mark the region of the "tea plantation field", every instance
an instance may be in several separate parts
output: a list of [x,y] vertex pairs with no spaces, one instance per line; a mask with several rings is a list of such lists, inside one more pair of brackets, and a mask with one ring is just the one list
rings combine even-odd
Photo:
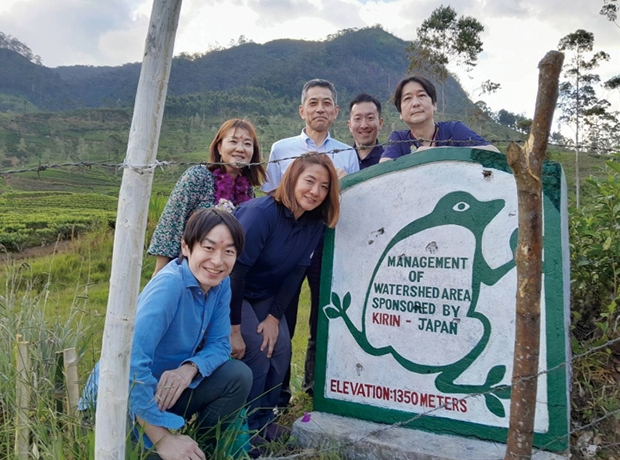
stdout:
[[27,247],[49,244],[59,239],[73,238],[85,232],[104,226],[113,226],[116,218],[117,197],[93,193],[49,192],[9,192],[0,195],[0,245],[4,246],[8,251],[20,251]]

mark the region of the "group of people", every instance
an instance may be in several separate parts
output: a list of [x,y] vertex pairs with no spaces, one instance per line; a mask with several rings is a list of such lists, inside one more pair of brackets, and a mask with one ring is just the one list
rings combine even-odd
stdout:
[[[131,360],[129,413],[136,437],[142,437],[146,446],[153,446],[160,459],[205,459],[204,445],[176,431],[194,416],[199,435],[220,423],[224,430],[245,406],[249,428],[254,431],[252,455],[259,455],[261,445],[278,439],[288,431],[275,422],[274,407],[288,404],[292,336],[295,330],[300,289],[306,276],[311,292],[310,334],[306,358],[303,389],[312,395],[313,390],[323,233],[326,227],[334,228],[340,215],[338,178],[426,147],[452,145],[493,147],[461,122],[434,122],[438,96],[432,82],[416,75],[399,82],[393,101],[408,129],[393,132],[385,149],[377,140],[383,124],[381,103],[371,95],[362,93],[350,102],[348,126],[354,141],[353,147],[331,137],[329,131],[339,112],[335,87],[329,81],[316,79],[304,84],[298,113],[306,124],[300,135],[274,142],[266,170],[262,165],[257,136],[251,122],[234,118],[223,123],[210,146],[209,166],[191,166],[178,181],[159,220],[148,251],[157,257],[155,274],[139,296]],[[89,379],[83,401],[95,402],[97,366]],[[260,186],[266,195],[255,199],[254,188]]]

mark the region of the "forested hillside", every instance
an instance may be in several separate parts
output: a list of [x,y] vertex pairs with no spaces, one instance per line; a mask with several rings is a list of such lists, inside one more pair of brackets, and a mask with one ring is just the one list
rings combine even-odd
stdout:
[[[397,82],[405,75],[409,63],[405,51],[408,43],[390,34],[378,26],[359,30],[345,30],[323,41],[277,40],[263,44],[249,42],[199,55],[182,55],[174,58],[169,85],[170,104],[175,104],[175,97],[217,92],[224,92],[254,98],[268,107],[271,99],[283,98],[287,101],[297,101],[302,83],[312,78],[325,78],[333,81],[345,101],[361,91],[369,92],[383,100],[389,99]],[[22,98],[42,110],[66,110],[88,107],[132,107],[141,64],[137,63],[114,67],[69,66],[51,69],[35,63],[11,50],[0,49],[0,94]],[[460,113],[473,106],[457,82],[450,77],[447,86],[447,113]]]
[[[333,136],[346,142],[351,140],[346,124],[349,101],[360,92],[369,92],[384,102],[385,127],[380,139],[384,141],[392,130],[404,127],[390,101],[391,96],[398,81],[405,76],[409,62],[405,50],[408,43],[377,27],[358,30],[344,30],[323,41],[277,40],[262,45],[248,42],[198,55],[182,55],[174,58],[158,155],[158,159],[173,161],[206,161],[207,148],[216,130],[226,118],[246,117],[256,125],[265,159],[273,141],[299,133],[303,125],[297,112],[302,84],[311,78],[327,78],[337,86],[341,113],[332,129]],[[114,67],[71,66],[52,69],[42,66],[39,61],[30,57],[29,48],[24,46],[0,49],[0,170],[45,163],[102,161],[120,163],[124,155],[140,68],[138,63]],[[450,77],[446,86],[446,111],[439,119],[460,119],[489,138],[502,139],[518,137],[518,133],[492,121],[488,115],[470,101],[456,80]],[[52,175],[47,172],[37,176],[35,183],[27,184],[24,175],[0,185],[0,189],[48,189],[41,182]],[[60,189],[71,184],[61,182]]]

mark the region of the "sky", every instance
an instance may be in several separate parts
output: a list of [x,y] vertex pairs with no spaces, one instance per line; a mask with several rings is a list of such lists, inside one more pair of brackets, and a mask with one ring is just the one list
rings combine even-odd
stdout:
[[[459,15],[473,16],[485,26],[482,36],[484,51],[479,55],[478,64],[470,73],[461,68],[453,69],[473,101],[482,99],[495,111],[502,109],[532,117],[536,98],[539,62],[548,51],[556,48],[561,38],[581,28],[594,33],[595,51],[602,50],[610,54],[611,59],[596,70],[604,80],[620,73],[620,27],[598,14],[605,0],[452,0],[443,4],[452,6]],[[227,47],[242,35],[258,44],[281,38],[323,40],[328,35],[347,28],[361,28],[379,24],[387,31],[405,40],[415,40],[417,27],[443,2],[425,0],[184,0],[173,52],[202,53],[219,46]],[[68,65],[118,65],[141,60],[153,0],[1,0],[0,5],[0,31],[25,43],[49,67]],[[500,83],[501,87],[494,95],[481,95],[479,89],[482,82],[488,80]],[[607,99],[620,110],[620,91],[598,93]]]

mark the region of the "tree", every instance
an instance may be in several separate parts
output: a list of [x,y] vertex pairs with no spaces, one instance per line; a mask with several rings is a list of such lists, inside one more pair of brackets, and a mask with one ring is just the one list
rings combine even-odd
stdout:
[[494,93],[501,88],[501,84],[496,82],[492,82],[490,79],[482,82],[479,91],[480,89],[480,94],[490,94]]
[[594,37],[593,33],[580,29],[575,32],[567,35],[560,40],[558,47],[560,51],[568,52],[573,55],[564,66],[564,80],[560,85],[560,101],[558,105],[562,112],[559,120],[574,127],[575,137],[576,198],[576,207],[580,206],[579,163],[580,137],[584,124],[591,126],[596,122],[596,118],[601,116],[605,111],[603,102],[597,98],[594,86],[599,83],[601,77],[591,72],[603,61],[609,60],[610,56],[605,51],[599,51],[589,56],[593,51]]
[[499,124],[509,127],[514,129],[517,123],[516,114],[515,114],[504,109],[500,109],[497,113],[497,120]]
[[455,10],[449,6],[445,7],[442,5],[433,11],[417,30],[417,40],[411,43],[406,49],[410,63],[408,72],[419,71],[437,79],[441,83],[442,105],[442,112],[445,111],[445,83],[449,75],[449,65],[456,64],[470,70],[477,64],[477,58],[482,49],[482,42],[479,34],[484,31],[484,26],[475,18],[465,16],[458,18]]
[[620,75],[613,77],[604,83],[604,87],[607,89],[611,90],[620,89]]
[[25,159],[28,154],[28,147],[23,137],[22,137],[16,147],[18,154],[17,156],[22,159]]
[[569,139],[564,136],[558,131],[551,133],[550,139],[553,144],[555,144],[565,146],[569,144],[570,143],[570,139]]
[[620,28],[620,24],[617,23],[618,14],[620,11],[620,6],[617,0],[603,0],[603,6],[599,13],[602,15],[606,16],[609,21],[613,22],[616,26]]
[[494,115],[491,109],[485,101],[481,100],[477,101],[475,104],[481,112],[488,116],[488,117],[493,119]]
[[32,62],[38,65],[42,65],[42,62],[40,56],[34,55],[31,49],[26,45],[18,40],[18,39],[0,32],[0,48],[8,49],[16,52],[23,56]]
[[[617,22],[618,14],[620,11],[620,3],[616,0],[603,0],[603,6],[600,11],[600,14],[606,16],[609,21],[614,23],[620,29],[620,24]],[[604,87],[609,90],[620,89],[620,75],[618,75],[613,77],[604,84]]]
[[537,400],[537,389],[540,346],[540,306],[542,282],[543,217],[542,168],[546,153],[549,133],[558,95],[558,82],[564,56],[556,51],[550,51],[539,63],[539,81],[532,133],[523,148],[513,142],[508,146],[506,159],[514,174],[518,198],[518,242],[515,251],[515,261],[517,276],[515,335],[510,414],[505,460],[522,459],[531,459],[534,433],[534,424]]
[[88,146],[83,137],[80,136],[78,139],[76,150],[77,155],[78,159],[82,161],[87,160],[85,161],[89,160],[88,154],[89,150]]

